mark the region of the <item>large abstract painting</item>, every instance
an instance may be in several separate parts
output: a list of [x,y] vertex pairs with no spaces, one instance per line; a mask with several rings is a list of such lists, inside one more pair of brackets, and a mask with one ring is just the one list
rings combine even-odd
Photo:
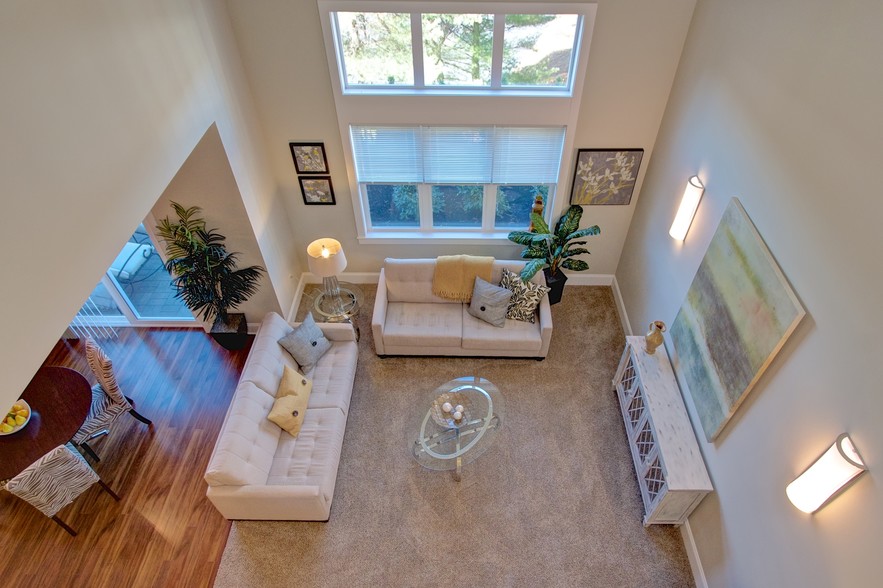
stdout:
[[716,438],[806,313],[738,200],[733,197],[723,216],[672,326],[671,335],[677,358],[677,370],[691,395],[708,441]]

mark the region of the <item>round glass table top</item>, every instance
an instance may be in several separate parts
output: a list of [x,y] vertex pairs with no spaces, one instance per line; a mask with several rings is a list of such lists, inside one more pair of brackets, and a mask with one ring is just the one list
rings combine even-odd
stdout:
[[490,447],[501,429],[504,411],[503,396],[495,385],[486,379],[476,376],[468,376],[452,380],[436,388],[429,400],[427,409],[420,420],[418,432],[412,450],[415,459],[424,467],[434,470],[455,470],[459,473],[462,466],[475,460]]

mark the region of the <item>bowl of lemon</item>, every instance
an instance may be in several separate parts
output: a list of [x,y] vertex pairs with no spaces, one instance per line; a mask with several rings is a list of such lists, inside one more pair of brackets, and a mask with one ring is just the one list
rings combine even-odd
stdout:
[[7,435],[15,433],[24,428],[31,418],[31,410],[27,402],[20,398],[7,413],[0,425],[0,435]]

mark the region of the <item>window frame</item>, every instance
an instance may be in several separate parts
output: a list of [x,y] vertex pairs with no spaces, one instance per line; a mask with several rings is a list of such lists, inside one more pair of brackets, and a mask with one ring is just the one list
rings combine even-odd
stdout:
[[[531,184],[524,182],[510,184],[502,183],[473,184],[483,186],[481,227],[446,227],[433,225],[432,187],[446,185],[470,185],[468,184],[420,183],[392,182],[387,183],[377,182],[359,182],[358,186],[361,197],[368,202],[367,186],[372,184],[393,185],[413,185],[417,187],[419,217],[417,226],[403,226],[399,227],[383,225],[374,226],[369,210],[366,214],[366,225],[369,233],[388,233],[390,237],[397,235],[422,235],[447,236],[452,239],[464,235],[484,238],[506,238],[509,232],[521,229],[517,227],[495,227],[497,195],[500,187],[509,185],[526,186],[546,186],[548,190],[547,202],[553,201],[557,188],[557,184],[545,183]],[[529,219],[526,219],[524,231],[529,223]]]
[[[320,16],[332,42],[333,51],[329,51],[329,59],[334,65],[331,72],[344,95],[457,95],[566,96],[573,97],[577,69],[584,69],[582,45],[588,41],[594,21],[594,4],[571,4],[563,3],[533,4],[510,2],[467,2],[463,3],[441,2],[366,1],[356,2],[352,0],[319,0]],[[385,13],[410,14],[413,84],[391,85],[362,84],[350,85],[347,80],[346,66],[337,16],[338,12]],[[494,16],[493,42],[490,86],[467,86],[426,84],[423,57],[422,14],[446,14],[489,14]],[[573,14],[578,16],[568,71],[568,83],[564,86],[533,86],[502,83],[505,17],[512,14]],[[593,10],[584,10],[589,5]]]

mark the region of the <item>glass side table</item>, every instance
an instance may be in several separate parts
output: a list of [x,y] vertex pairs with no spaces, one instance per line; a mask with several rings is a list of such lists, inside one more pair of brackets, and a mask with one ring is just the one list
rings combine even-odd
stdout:
[[[436,388],[428,402],[429,406],[421,422],[417,438],[412,447],[413,457],[425,468],[435,470],[453,470],[454,480],[461,481],[462,466],[475,460],[491,447],[502,426],[504,404],[502,395],[497,387],[486,379],[476,376],[468,376],[452,380]],[[453,409],[463,409],[458,414]]]
[[307,307],[313,314],[316,322],[344,322],[352,324],[355,330],[357,342],[360,338],[360,330],[355,320],[364,304],[364,294],[356,285],[346,282],[339,282],[339,297],[329,296],[319,283],[304,291],[308,301]]

